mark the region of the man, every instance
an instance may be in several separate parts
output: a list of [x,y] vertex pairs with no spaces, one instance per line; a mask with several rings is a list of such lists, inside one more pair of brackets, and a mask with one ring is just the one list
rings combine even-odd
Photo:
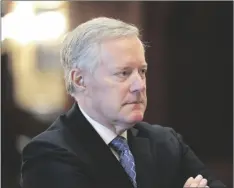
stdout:
[[136,27],[115,19],[100,17],[91,20],[82,24],[66,36],[61,53],[61,60],[64,68],[67,90],[76,102],[70,111],[58,118],[49,129],[33,139],[24,149],[22,156],[22,184],[24,188],[119,188],[169,188],[174,187],[178,188],[187,187],[226,187],[213,176],[173,129],[156,125],[152,125],[142,122],[147,103],[146,90],[146,78],[147,64],[145,60],[145,48],[139,37],[139,32]]

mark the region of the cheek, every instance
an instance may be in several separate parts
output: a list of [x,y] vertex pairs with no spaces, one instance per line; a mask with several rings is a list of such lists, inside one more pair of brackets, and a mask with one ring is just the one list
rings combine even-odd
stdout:
[[101,97],[103,98],[103,103],[105,103],[105,104],[110,111],[115,111],[113,112],[118,113],[122,111],[122,106],[126,100],[125,99],[127,95],[127,93],[122,89],[118,87],[113,87],[113,88],[106,90],[104,90]]
[[114,105],[119,107],[123,104],[127,94],[125,93],[127,92],[125,92],[119,88],[115,87],[117,88],[112,88],[112,89],[107,91],[103,93],[106,97],[107,99],[108,97],[108,101],[109,99],[111,103],[116,104]]
[[90,97],[98,103],[99,103],[100,107],[102,106],[103,107],[117,111],[119,111],[122,105],[127,97],[129,89],[125,83],[120,83],[112,80],[112,79],[107,78],[105,79],[104,79],[100,82],[95,82],[97,83],[92,82],[92,87],[90,90]]

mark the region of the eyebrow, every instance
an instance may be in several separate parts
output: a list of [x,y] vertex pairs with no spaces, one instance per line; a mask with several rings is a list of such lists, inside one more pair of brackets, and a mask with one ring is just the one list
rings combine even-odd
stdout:
[[[127,67],[123,66],[119,66],[115,67],[116,69],[123,70],[127,70],[133,68],[130,66],[125,66]],[[148,64],[143,64],[145,65],[140,66],[140,68],[148,68]]]

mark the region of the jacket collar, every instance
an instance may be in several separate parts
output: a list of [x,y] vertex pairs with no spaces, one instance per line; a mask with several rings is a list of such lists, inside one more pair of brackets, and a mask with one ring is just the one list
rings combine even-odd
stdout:
[[[92,159],[91,164],[94,168],[95,173],[98,177],[96,178],[103,178],[107,186],[112,187],[119,187],[132,188],[133,186],[124,170],[119,162],[106,144],[100,136],[90,124],[81,112],[76,102],[66,115],[67,119],[66,125],[70,128],[72,133],[80,144],[84,147],[85,151],[90,155]],[[134,157],[136,165],[137,183],[139,188],[151,188],[155,187],[155,166],[153,156],[151,152],[150,140],[141,132],[142,123],[137,123],[134,127],[127,131],[128,137],[128,143]]]

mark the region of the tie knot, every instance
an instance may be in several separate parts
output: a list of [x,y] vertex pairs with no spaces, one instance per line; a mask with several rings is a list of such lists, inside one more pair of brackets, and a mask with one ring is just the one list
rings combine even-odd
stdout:
[[129,148],[127,142],[125,138],[121,136],[117,136],[116,138],[112,140],[110,144],[116,152],[120,154],[121,153],[127,150],[129,150]]

